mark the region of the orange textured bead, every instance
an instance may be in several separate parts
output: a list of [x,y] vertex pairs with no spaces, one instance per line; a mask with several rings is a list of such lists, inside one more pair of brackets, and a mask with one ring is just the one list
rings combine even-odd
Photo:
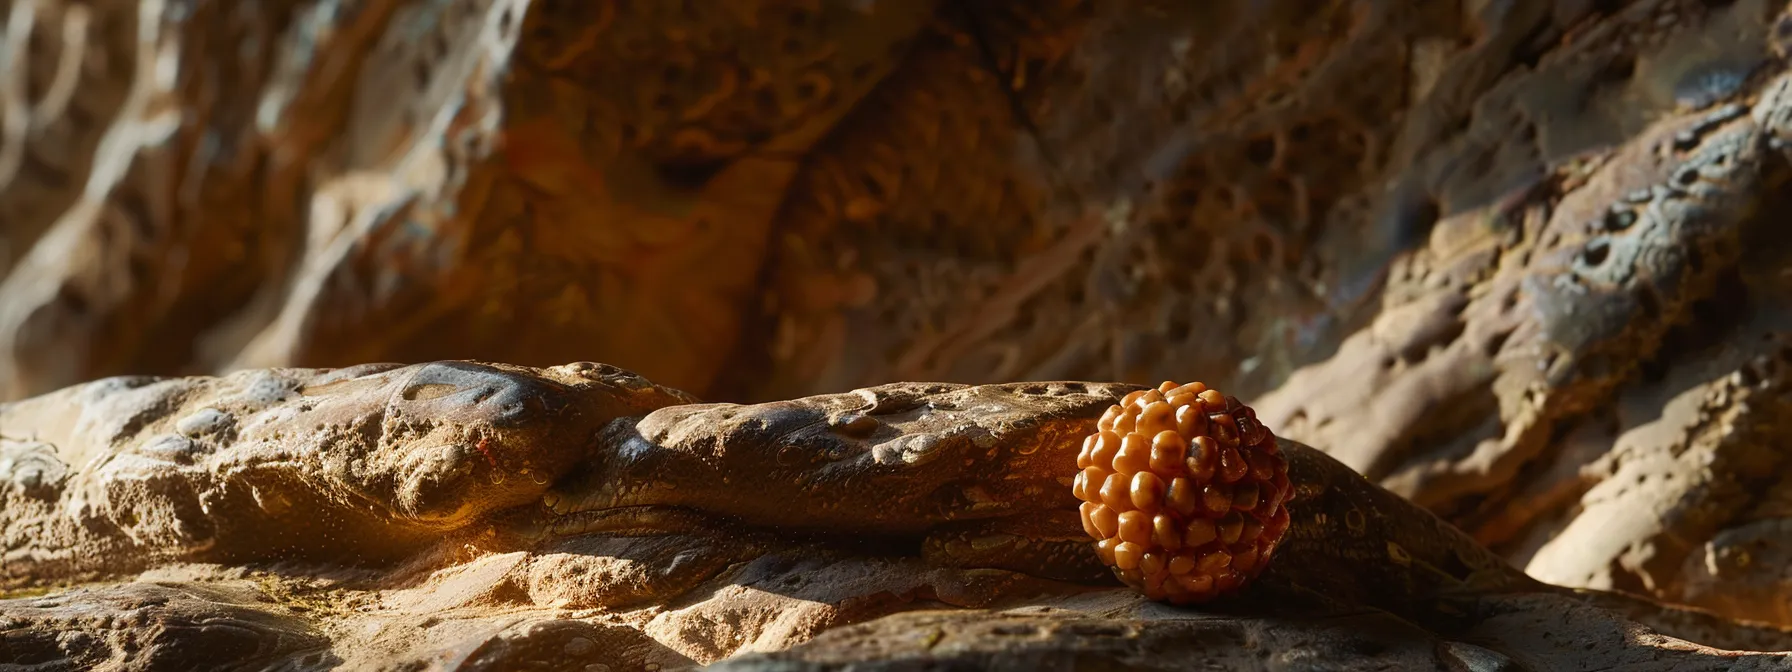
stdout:
[[1275,438],[1249,407],[1199,382],[1182,385],[1167,381],[1155,389],[1135,391],[1105,412],[1079,450],[1072,492],[1083,502],[1080,512],[1084,530],[1095,540],[1095,552],[1121,581],[1153,599],[1182,604],[1205,601],[1245,586],[1267,566],[1292,521],[1285,505],[1294,495],[1287,478],[1287,463],[1275,446]]

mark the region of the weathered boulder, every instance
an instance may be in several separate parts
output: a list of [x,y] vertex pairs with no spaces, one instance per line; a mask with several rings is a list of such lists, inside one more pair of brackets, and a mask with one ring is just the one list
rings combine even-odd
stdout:
[[[1280,440],[1293,490],[1291,527],[1259,579],[1215,602],[1182,608],[1146,602],[1099,564],[1070,492],[1078,451],[1100,415],[1136,386],[1075,382],[982,385],[904,383],[756,405],[707,404],[614,367],[585,363],[544,369],[462,362],[324,370],[252,370],[220,378],[107,380],[0,406],[0,419],[35,439],[10,443],[0,473],[6,580],[21,594],[0,602],[0,662],[132,669],[400,667],[430,661],[453,669],[690,667],[738,657],[744,667],[907,660],[933,650],[942,660],[1017,667],[1063,652],[1101,663],[1179,667],[1189,655],[1267,669],[1314,656],[1350,665],[1613,667],[1644,659],[1693,668],[1742,658],[1792,665],[1792,659],[1733,651],[1792,650],[1792,631],[1613,593],[1568,590],[1537,582],[1450,525],[1308,446]],[[190,451],[164,451],[167,436],[184,437]]]

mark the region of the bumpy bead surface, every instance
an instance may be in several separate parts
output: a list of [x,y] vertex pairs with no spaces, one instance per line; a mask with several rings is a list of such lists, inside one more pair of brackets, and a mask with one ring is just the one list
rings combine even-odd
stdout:
[[1095,541],[1096,552],[1123,582],[1153,599],[1183,604],[1205,601],[1240,588],[1262,571],[1291,523],[1285,505],[1292,496],[1286,465],[1271,432],[1257,421],[1253,409],[1198,382],[1181,385],[1166,381],[1158,389],[1133,392],[1106,412],[1080,451],[1073,493],[1080,499],[1083,528]]

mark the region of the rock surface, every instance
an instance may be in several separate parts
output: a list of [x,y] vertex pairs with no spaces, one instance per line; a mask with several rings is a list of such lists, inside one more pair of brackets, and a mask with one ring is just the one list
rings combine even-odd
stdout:
[[[1792,129],[1792,15],[1779,0],[1107,2],[760,0],[722,5],[536,0],[0,0],[0,401],[0,486],[8,493],[0,583],[78,582],[107,629],[130,618],[248,618],[270,660],[300,661],[312,622],[341,666],[384,654],[489,666],[580,651],[627,652],[601,665],[678,664],[803,641],[826,626],[794,615],[754,650],[714,625],[702,636],[575,616],[538,622],[480,602],[469,619],[387,618],[345,640],[329,621],[249,618],[257,596],[328,595],[326,610],[426,592],[442,566],[509,574],[465,546],[508,539],[534,578],[490,594],[579,606],[560,591],[596,575],[640,586],[589,604],[649,603],[686,578],[653,576],[646,566],[736,567],[786,542],[720,534],[670,507],[594,515],[615,501],[708,506],[827,545],[869,514],[911,536],[852,556],[924,564],[839,571],[941,582],[938,566],[1081,577],[1074,536],[1002,515],[1036,480],[927,499],[952,476],[891,476],[898,507],[826,497],[799,476],[815,464],[959,454],[978,439],[897,415],[815,463],[746,462],[772,495],[722,503],[689,492],[733,480],[731,451],[693,444],[639,464],[599,445],[664,445],[731,412],[695,398],[763,403],[894,381],[1204,380],[1249,399],[1277,434],[1314,446],[1441,517],[1535,580],[1704,608],[1724,617],[1792,627],[1792,407],[1784,402],[1792,353],[1792,242],[1783,231]],[[543,496],[562,527],[685,529],[683,542],[586,541],[555,552],[530,550],[550,518],[515,513]],[[76,668],[166,641],[121,629],[42,660]],[[782,431],[820,444],[836,430],[783,425],[854,403],[838,395],[727,435],[749,443]],[[110,592],[91,583],[173,571],[171,593]],[[1018,555],[986,532],[1006,524],[1047,543]],[[669,388],[609,369],[532,369],[588,358],[617,363]],[[470,359],[516,363],[339,369],[315,368]],[[1019,445],[1046,430],[971,424]],[[931,587],[893,593],[949,605]],[[323,393],[333,376],[368,387]],[[627,558],[594,570],[577,557]],[[314,407],[289,401],[316,386]]]
[[1100,415],[1137,386],[1073,382],[982,385],[903,383],[758,405],[706,404],[615,367],[585,363],[543,369],[465,362],[323,370],[251,370],[225,377],[107,379],[0,407],[0,419],[35,436],[0,471],[1,576],[17,594],[0,602],[0,663],[55,669],[315,669],[426,666],[448,669],[681,669],[728,660],[723,669],[790,669],[873,660],[896,667],[917,660],[1019,668],[1067,652],[1084,661],[1172,669],[1199,661],[1273,669],[1313,659],[1363,666],[1511,669],[1612,668],[1640,662],[1695,670],[1737,664],[1792,666],[1792,650],[1792,630],[1600,591],[1574,591],[1537,582],[1438,518],[1313,449],[1285,439],[1293,524],[1263,575],[1241,592],[1195,609],[1151,603],[1120,584],[1095,556],[1070,491],[1078,451]]

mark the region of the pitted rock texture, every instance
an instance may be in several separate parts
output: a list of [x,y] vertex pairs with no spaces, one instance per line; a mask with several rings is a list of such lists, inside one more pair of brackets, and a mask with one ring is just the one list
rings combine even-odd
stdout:
[[[1782,654],[1729,654],[1678,646],[1651,635],[1638,636],[1608,614],[1544,597],[1543,603],[1518,607],[1529,615],[1508,614],[1495,626],[1475,628],[1473,643],[1433,634],[1376,613],[1341,613],[1290,620],[1247,615],[1216,616],[1174,612],[1116,599],[1075,601],[1059,606],[1042,606],[1000,611],[911,612],[833,630],[787,652],[749,655],[709,667],[720,672],[798,672],[948,669],[1051,672],[1081,669],[1095,661],[1127,670],[1372,669],[1424,670],[1589,669],[1582,647],[1607,648],[1635,647],[1635,653],[1611,659],[1618,669],[1661,670],[1780,670],[1792,663]],[[1551,630],[1551,619],[1536,616],[1546,610],[1590,626],[1582,638],[1568,643]]]
[[[1645,126],[1626,144],[1585,156],[1504,205],[1443,218],[1427,244],[1394,269],[1381,315],[1342,343],[1335,357],[1298,371],[1259,404],[1266,422],[1295,438],[1322,445],[1353,467],[1455,521],[1541,579],[1573,585],[1623,590],[1783,623],[1786,589],[1770,568],[1745,569],[1716,559],[1747,556],[1736,540],[1753,536],[1761,549],[1779,542],[1757,536],[1784,514],[1774,507],[1787,437],[1784,405],[1772,401],[1784,375],[1786,238],[1773,223],[1786,205],[1777,187],[1785,178],[1786,78],[1764,73],[1730,102],[1685,107]],[[1732,589],[1715,586],[1719,574],[1735,580]]]
[[330,640],[311,623],[284,610],[269,609],[268,599],[251,586],[140,581],[107,588],[79,589],[58,595],[5,601],[0,606],[0,661],[16,669],[51,670],[100,669],[199,669],[226,662],[240,669],[325,669],[340,660],[330,650]]
[[[707,399],[755,403],[909,380],[985,383],[1083,378],[1141,383],[1196,377],[1250,400],[1277,434],[1312,445],[1444,518],[1535,578],[1703,607],[1728,616],[1791,625],[1792,584],[1780,559],[1791,545],[1784,366],[1792,362],[1785,188],[1792,137],[1792,14],[1783,0],[1112,2],[757,0],[726,5],[551,0],[0,0],[0,401],[46,396],[79,406],[68,385],[138,387],[79,428],[0,421],[0,484],[10,494],[4,575],[82,577],[105,565],[288,556],[379,565],[577,477],[583,458],[531,456],[474,436],[500,415],[371,426],[375,406],[283,411],[341,454],[222,451],[246,433],[280,425],[252,408],[284,394],[281,369],[474,358],[535,367],[599,358]],[[939,528],[933,515],[975,509],[976,491],[924,515],[900,510],[925,557],[1027,565],[981,518]],[[211,404],[144,377],[226,374],[243,399]],[[493,626],[463,660],[530,651],[522,631]],[[258,546],[239,534],[271,516],[297,522],[283,547]],[[929,453],[887,437],[841,449],[896,459]],[[1050,538],[1053,522],[1001,520],[1004,527]],[[355,456],[389,442],[411,447],[370,463]],[[591,575],[649,577],[633,560]],[[574,576],[574,551],[538,577]],[[581,512],[564,525],[630,526]],[[1087,566],[1053,561],[1054,577],[1078,578]],[[266,384],[233,378],[244,367],[272,371]],[[69,457],[74,449],[108,457],[95,467]]]
[[695,399],[614,367],[584,362],[544,370],[467,362],[440,362],[410,366],[374,365],[331,370],[255,369],[224,378],[111,378],[0,407],[0,498],[8,512],[1,530],[0,582],[36,582],[97,572],[137,571],[158,562],[263,559],[321,555],[339,559],[389,559],[442,532],[460,527],[486,513],[536,501],[556,478],[589,456],[597,431],[612,420]]
[[[325,370],[251,370],[221,378],[107,380],[0,407],[0,417],[36,438],[0,479],[9,596],[0,600],[0,663],[96,669],[385,669],[427,664],[454,669],[687,669],[720,661],[749,666],[839,659],[841,649],[898,661],[919,637],[944,657],[1011,665],[1065,652],[1116,665],[1162,646],[1272,670],[1285,660],[1328,655],[1359,666],[1430,660],[1607,667],[1645,659],[1696,669],[1718,661],[1792,661],[1745,650],[1792,650],[1792,631],[1600,591],[1570,591],[1534,581],[1451,526],[1312,448],[1278,439],[1290,486],[1288,533],[1255,582],[1196,611],[1152,604],[1109,574],[1087,540],[1071,490],[1084,437],[1137,386],[1078,382],[986,384],[901,383],[759,405],[707,404],[614,367],[585,363],[543,369],[462,361]],[[939,622],[971,621],[939,649]],[[183,438],[183,459],[143,451]],[[421,509],[416,483],[441,487]],[[1155,653],[1146,664],[1171,665],[1175,656]]]

